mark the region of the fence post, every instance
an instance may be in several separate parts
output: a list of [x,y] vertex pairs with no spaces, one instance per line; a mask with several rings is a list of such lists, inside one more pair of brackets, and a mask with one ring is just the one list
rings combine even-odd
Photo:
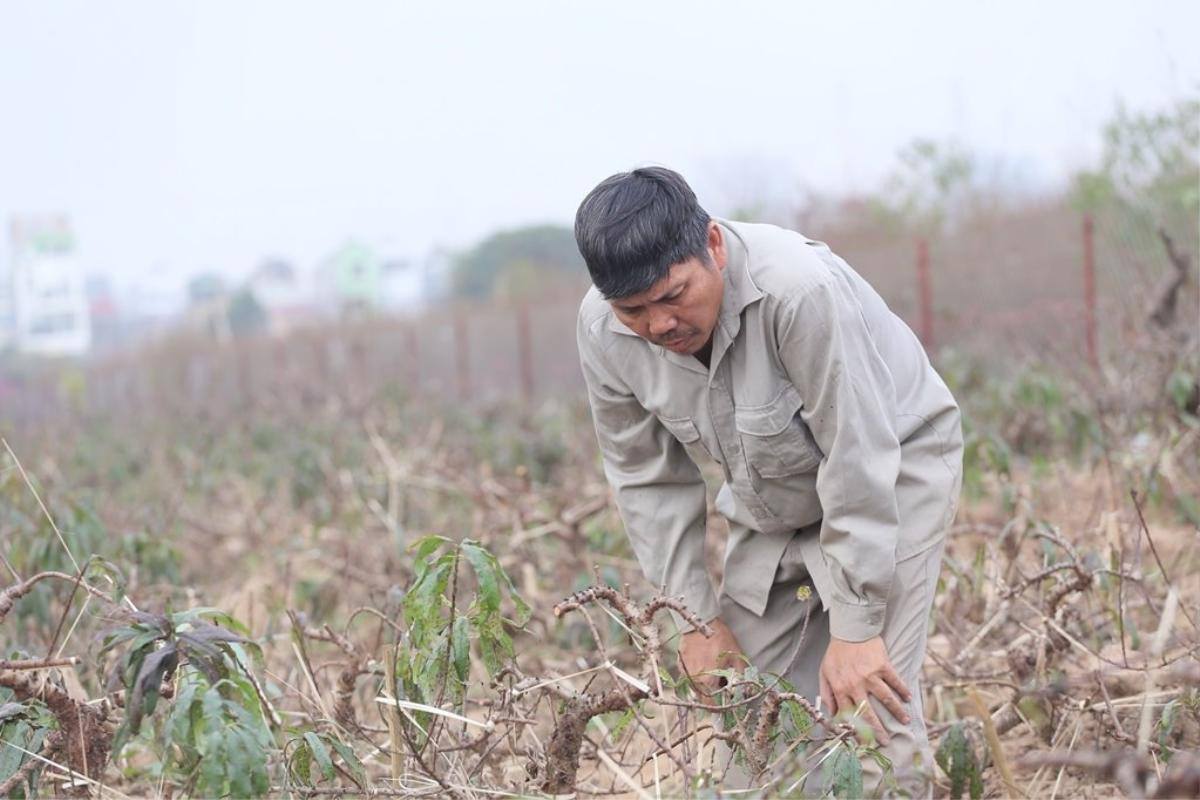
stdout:
[[418,395],[421,381],[420,366],[420,330],[418,322],[410,321],[406,326],[406,335],[408,355],[409,396]]
[[456,357],[456,364],[457,386],[461,401],[465,401],[469,398],[470,388],[470,376],[469,349],[467,321],[464,313],[461,309],[455,312],[454,323],[454,334]]
[[526,400],[532,399],[534,392],[534,378],[528,301],[522,299],[518,304],[516,316],[519,366],[522,392]]
[[920,337],[927,350],[932,350],[934,344],[932,298],[932,286],[927,239],[922,237],[917,240],[917,272],[919,301]]
[[1083,280],[1085,337],[1088,361],[1093,368],[1099,368],[1097,345],[1096,316],[1096,283],[1094,253],[1094,224],[1091,214],[1085,213],[1083,219]]

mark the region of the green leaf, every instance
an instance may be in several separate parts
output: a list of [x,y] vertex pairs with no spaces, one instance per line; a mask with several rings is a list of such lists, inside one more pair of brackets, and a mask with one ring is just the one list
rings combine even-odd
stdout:
[[233,797],[240,798],[250,797],[253,793],[251,787],[250,774],[253,768],[253,759],[252,752],[258,748],[248,750],[241,736],[241,730],[235,726],[226,729],[226,741],[224,747],[227,760],[227,776],[229,780],[230,793]]
[[162,731],[163,749],[167,748],[172,740],[177,743],[191,745],[193,740],[190,734],[192,706],[198,686],[198,682],[181,674],[177,687],[176,696]]
[[225,768],[226,760],[223,748],[225,740],[222,727],[209,728],[205,736],[205,745],[203,755],[200,761],[199,781],[195,792],[196,796],[219,797],[225,795]]
[[494,613],[499,611],[501,598],[497,576],[498,566],[493,566],[491,554],[479,546],[468,541],[464,541],[461,546],[461,550],[475,573],[479,584],[480,600],[483,608]]
[[843,745],[838,748],[838,752],[831,757],[830,772],[833,795],[837,798],[860,798],[864,797],[862,766],[858,757],[849,746]]
[[329,751],[324,742],[321,736],[312,731],[304,733],[304,737],[323,776],[327,779],[333,779],[335,775],[335,769]]
[[1158,724],[1157,740],[1160,746],[1164,748],[1165,753],[1168,757],[1172,751],[1171,744],[1171,735],[1175,725],[1181,705],[1179,699],[1175,697],[1163,709]]
[[414,553],[414,574],[417,581],[422,577],[429,566],[428,558],[442,546],[451,542],[448,538],[437,535],[430,535],[420,539],[408,546],[408,550]]
[[802,707],[799,703],[789,700],[783,704],[790,720],[795,733],[801,736],[806,735],[812,727],[813,722],[811,716],[807,710]]
[[951,797],[957,799],[962,797],[963,792],[969,788],[971,797],[976,800],[982,796],[983,784],[980,764],[974,749],[966,735],[961,722],[951,726],[944,735],[935,755],[936,762],[951,780]]
[[202,698],[202,711],[207,733],[221,730],[224,726],[224,700],[220,692],[220,687],[226,682],[222,681],[209,687]]
[[493,558],[494,567],[497,575],[504,583],[514,604],[516,611],[514,622],[517,627],[523,626],[531,619],[532,611],[529,605],[518,592],[513,582],[509,576],[503,569],[497,560]]
[[266,772],[267,755],[251,731],[241,726],[232,726],[229,730],[226,748],[230,756],[231,790],[234,797],[252,797],[264,795],[269,789],[269,778]]
[[207,625],[214,623],[233,630],[245,636],[251,636],[248,627],[224,610],[214,607],[198,607],[171,615],[172,623],[177,627],[187,624],[195,626]]
[[435,565],[423,575],[406,595],[403,602],[405,616],[409,623],[410,634],[418,646],[423,645],[426,639],[432,634],[431,630],[437,621],[443,606],[443,595],[449,576],[451,565],[443,562]]
[[330,743],[346,765],[355,781],[361,790],[366,788],[367,784],[365,767],[354,751],[352,747],[341,741],[333,738]]
[[638,709],[639,703],[633,707],[620,712],[616,720],[609,726],[610,734],[610,740],[614,743],[618,742],[622,734],[634,719]]
[[460,616],[455,619],[452,631],[451,639],[452,643],[454,669],[459,682],[465,685],[469,677],[470,640],[469,635],[469,619],[465,616]]
[[493,642],[490,638],[481,636],[479,640],[480,655],[489,674],[495,676],[502,668],[502,664],[499,655]]
[[22,703],[8,702],[0,705],[0,724],[13,717],[25,715],[30,709]]
[[416,668],[415,679],[423,700],[427,702],[432,701],[436,694],[435,688],[442,684],[446,676],[447,649],[450,645],[448,631],[443,629],[428,649],[422,651],[418,656],[420,660]]
[[[127,625],[107,629],[99,634],[101,646],[97,653],[97,657],[102,656],[111,649],[146,632],[146,627],[139,625]],[[165,634],[159,631],[158,636],[150,638],[158,638]]]
[[[25,758],[25,754],[20,748],[30,749],[27,746],[32,727],[21,719],[0,727],[0,781],[4,781],[18,770]],[[16,746],[4,746],[4,743],[9,743]]]
[[93,555],[87,569],[90,575],[94,571],[102,575],[106,575],[112,580],[113,590],[111,601],[114,605],[121,603],[124,598],[127,585],[127,580],[122,570],[115,564],[97,555]]
[[163,647],[148,654],[143,658],[135,682],[127,689],[126,718],[130,734],[136,734],[139,730],[143,716],[152,714],[157,703],[163,679],[173,674],[178,664],[179,658],[178,652],[174,643],[168,642]]
[[293,781],[306,787],[312,785],[310,774],[312,751],[306,740],[303,740],[297,748],[295,753],[288,762],[288,769]]

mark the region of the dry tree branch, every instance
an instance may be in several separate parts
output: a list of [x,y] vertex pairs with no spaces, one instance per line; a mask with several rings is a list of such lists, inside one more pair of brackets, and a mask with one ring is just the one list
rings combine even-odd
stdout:
[[1115,783],[1127,797],[1154,799],[1161,798],[1194,797],[1200,794],[1200,756],[1193,752],[1178,752],[1171,760],[1165,773],[1159,778],[1154,762],[1150,758],[1128,751],[1098,752],[1074,752],[1053,751],[1045,753],[1034,753],[1021,758],[1020,763],[1024,767],[1065,766],[1079,768]]
[[[17,601],[32,591],[36,584],[47,579],[54,578],[69,581],[74,585],[78,580],[77,576],[55,571],[46,571],[32,576],[9,587],[0,592],[0,623],[4,620],[14,607]],[[85,582],[78,583],[94,596],[107,601],[108,597],[105,593]]]
[[96,707],[74,700],[67,691],[46,680],[39,680],[24,672],[0,671],[0,685],[12,689],[18,702],[30,699],[38,699],[45,703],[58,722],[58,729],[64,736],[60,749],[65,750],[67,764],[72,770],[92,779],[98,779],[108,761],[113,735],[104,706]]
[[1176,272],[1167,278],[1158,292],[1158,296],[1151,309],[1149,319],[1160,328],[1169,328],[1175,323],[1179,293],[1191,275],[1191,256],[1180,250],[1164,228],[1160,227],[1158,232],[1170,261]]
[[9,660],[0,660],[0,670],[39,670],[78,665],[81,660],[77,657],[69,657],[65,658]]
[[[1166,583],[1170,589],[1174,592],[1174,585],[1153,541],[1143,512],[1141,503],[1136,491],[1131,489],[1130,493],[1139,521],[1143,533]],[[1180,603],[1179,609],[1184,615],[1195,631],[1200,629],[1184,604]]]
[[[546,751],[546,774],[541,788],[548,793],[561,794],[575,791],[580,751],[588,721],[597,714],[633,708],[640,699],[662,706],[695,711],[725,712],[762,702],[756,717],[737,719],[733,731],[718,731],[707,725],[687,733],[669,745],[644,723],[640,715],[634,717],[654,743],[656,749],[641,761],[643,767],[659,754],[672,757],[683,776],[691,777],[691,769],[676,758],[675,747],[689,740],[701,730],[710,730],[710,739],[723,740],[744,751],[755,774],[763,774],[768,768],[772,739],[784,702],[798,702],[815,722],[829,731],[831,740],[855,736],[852,724],[831,722],[803,696],[792,692],[783,692],[759,681],[740,681],[724,688],[730,692],[745,686],[747,697],[726,704],[714,705],[663,696],[657,670],[660,639],[653,617],[660,609],[669,608],[707,637],[712,630],[684,605],[681,599],[658,596],[641,608],[624,593],[612,587],[598,585],[578,592],[554,606],[556,617],[575,609],[582,611],[606,666],[617,680],[617,688],[602,693],[574,692],[555,686],[548,689],[568,700]],[[608,604],[631,636],[644,642],[637,652],[645,670],[645,681],[636,683],[610,663],[599,634],[585,608],[589,603]],[[526,679],[527,689],[547,685]],[[520,682],[512,688],[521,691]]]
[[351,731],[358,729],[359,725],[353,703],[359,676],[369,672],[364,668],[365,660],[355,643],[345,636],[337,633],[327,624],[320,629],[302,625],[304,614],[298,612],[289,612],[297,625],[296,629],[305,637],[334,644],[348,657],[349,661],[343,662],[334,691],[333,717],[336,723]]
[[[617,687],[598,694],[579,692],[569,699],[546,748],[546,761],[542,789],[551,794],[567,794],[575,791],[580,752],[587,723],[598,714],[634,708],[637,702],[659,694],[660,681],[656,669],[660,640],[652,617],[663,608],[672,609],[706,636],[712,636],[712,630],[685,606],[681,598],[656,597],[641,608],[623,593],[609,586],[597,585],[577,592],[554,606],[553,615],[560,617],[573,610],[582,611],[606,666],[615,678]],[[583,606],[604,601],[614,609],[630,631],[643,639],[645,645],[637,650],[644,669],[645,681],[639,684],[617,669],[605,653],[602,638]],[[671,750],[640,717],[636,719],[660,750],[670,754],[683,775],[690,774],[687,765],[675,758]]]

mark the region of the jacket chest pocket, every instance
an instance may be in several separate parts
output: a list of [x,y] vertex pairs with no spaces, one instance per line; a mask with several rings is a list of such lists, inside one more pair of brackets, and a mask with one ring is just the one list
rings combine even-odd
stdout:
[[775,479],[814,471],[821,461],[823,454],[808,428],[797,416],[803,402],[795,388],[788,384],[777,399],[769,405],[737,408],[735,412],[735,422],[747,462],[762,479]]
[[701,435],[693,419],[689,417],[675,418],[658,417],[661,423],[684,447],[693,461],[698,464],[702,457],[708,455],[708,451],[701,440]]

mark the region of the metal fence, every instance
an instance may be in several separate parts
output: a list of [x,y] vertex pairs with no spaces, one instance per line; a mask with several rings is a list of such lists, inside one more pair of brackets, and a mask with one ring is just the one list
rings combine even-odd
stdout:
[[[414,318],[380,318],[300,330],[285,337],[252,337],[221,344],[198,337],[176,337],[74,367],[37,370],[7,379],[0,401],[0,417],[9,425],[30,423],[66,414],[233,413],[254,402],[301,407],[336,397],[350,408],[362,407],[385,391],[454,403],[535,402],[550,396],[578,396],[582,388],[575,348],[575,315],[585,284],[575,290],[498,303],[451,305]],[[921,337],[934,355],[946,348],[991,359],[1039,359],[1095,366],[1144,319],[1146,299],[1156,281],[1169,271],[1165,250],[1152,231],[1117,218],[1090,218],[1057,204],[997,214],[960,227],[951,234],[920,238],[869,231],[805,231],[826,241],[868,280]],[[1199,325],[1200,309],[1188,306],[1186,324]],[[1194,237],[1180,244],[1194,251]]]

